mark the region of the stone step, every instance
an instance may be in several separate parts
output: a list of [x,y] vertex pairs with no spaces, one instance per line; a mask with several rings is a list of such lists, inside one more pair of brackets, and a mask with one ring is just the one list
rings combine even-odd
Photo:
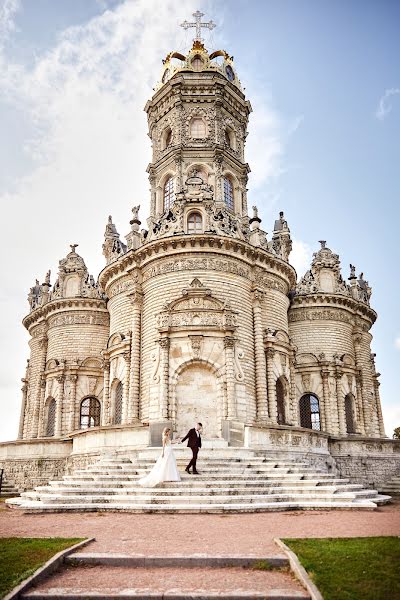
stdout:
[[[225,504],[190,504],[186,505],[170,504],[113,504],[105,503],[53,504],[47,504],[41,501],[37,502],[24,502],[19,498],[7,501],[8,506],[17,506],[32,513],[51,512],[95,512],[105,510],[139,513],[180,513],[185,514],[208,513],[208,514],[230,512],[234,513],[251,512],[285,511],[292,510],[326,510],[333,509],[375,510],[377,506],[375,502],[368,500],[334,502],[328,501],[324,502],[320,500],[316,501],[265,502],[261,503]],[[13,500],[20,500],[20,502],[13,502]]]
[[92,598],[107,600],[143,600],[147,599],[158,600],[257,600],[309,600],[310,596],[288,570],[277,567],[267,569],[258,569],[251,566],[208,566],[176,566],[176,561],[164,567],[163,562],[170,561],[169,556],[160,561],[155,556],[157,566],[120,566],[119,561],[115,566],[102,563],[72,562],[38,583],[35,588],[26,591],[21,597],[27,600],[80,600]]
[[[100,503],[115,504],[175,504],[179,505],[184,504],[197,504],[201,505],[220,504],[250,504],[266,502],[302,502],[306,499],[301,494],[289,493],[281,493],[277,494],[270,494],[226,495],[220,494],[212,496],[187,495],[183,494],[176,496],[154,496],[150,494],[131,494],[133,495],[122,494],[110,495],[106,498],[100,494],[59,496],[58,494],[47,494],[42,500],[48,504],[96,504]],[[344,493],[328,494],[320,496],[311,493],[307,496],[306,501],[336,502],[351,501],[355,499],[356,495],[350,492],[342,492]]]
[[211,487],[203,487],[167,488],[163,487],[145,488],[137,486],[127,487],[101,489],[93,487],[78,488],[48,487],[41,486],[32,492],[23,492],[21,496],[27,498],[32,494],[45,496],[57,494],[61,496],[76,495],[97,495],[101,493],[104,497],[108,496],[125,494],[128,495],[139,495],[145,493],[150,493],[156,496],[165,496],[196,495],[210,496],[223,495],[246,495],[259,494],[263,495],[276,494],[288,494],[292,493],[301,494],[310,494],[320,496],[342,492],[347,492],[367,497],[372,494],[376,494],[376,490],[371,490],[355,489],[350,486],[325,486],[299,487],[272,487],[261,488],[253,487],[243,488],[225,487],[221,488]]
[[[228,480],[230,481],[252,479],[259,480],[263,479],[272,481],[277,480],[284,480],[288,481],[295,480],[308,480],[317,479],[321,481],[335,481],[335,476],[327,474],[318,474],[316,478],[316,473],[285,473],[287,474],[271,473],[266,474],[258,473],[205,473],[199,472],[199,475],[191,475],[181,474],[182,480],[194,479],[199,480]],[[134,475],[133,474],[124,476],[118,475],[99,474],[95,476],[92,474],[86,474],[82,473],[78,475],[63,476],[65,481],[136,481],[149,472],[144,470]],[[340,481],[348,482],[348,480],[342,479]]]

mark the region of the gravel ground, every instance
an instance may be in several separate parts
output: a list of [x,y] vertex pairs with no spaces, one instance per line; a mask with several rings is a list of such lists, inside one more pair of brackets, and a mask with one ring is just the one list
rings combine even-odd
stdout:
[[228,591],[258,591],[263,592],[273,589],[280,589],[302,591],[300,584],[287,572],[261,571],[239,568],[199,568],[165,568],[151,569],[96,566],[98,567],[68,567],[37,586],[34,590],[51,591],[62,590],[72,592],[99,591],[105,593],[114,591],[141,590],[147,590],[164,592],[173,589],[192,592],[209,591],[221,592]]
[[223,515],[165,515],[102,513],[60,514],[22,514],[14,509],[0,510],[0,537],[95,537],[96,541],[84,551],[138,554],[169,555],[203,553],[218,555],[247,554],[257,556],[280,554],[273,541],[273,537],[342,537],[400,535],[400,502],[371,511],[318,511]]

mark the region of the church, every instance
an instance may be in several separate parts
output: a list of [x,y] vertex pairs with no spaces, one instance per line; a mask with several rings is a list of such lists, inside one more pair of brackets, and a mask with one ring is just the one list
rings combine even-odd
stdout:
[[203,422],[205,444],[212,448],[260,449],[275,457],[305,457],[314,466],[328,465],[336,473],[368,486],[385,481],[400,468],[400,445],[385,436],[379,392],[379,378],[371,351],[371,329],[377,316],[370,304],[371,287],[353,266],[344,274],[338,255],[322,240],[305,275],[299,281],[290,260],[292,245],[290,228],[283,211],[263,230],[257,207],[247,205],[248,164],[244,152],[251,106],[243,90],[231,56],[224,50],[208,52],[200,36],[202,26],[213,27],[213,23],[200,23],[201,13],[195,13],[196,23],[183,23],[184,27],[196,26],[196,35],[189,53],[170,52],[164,59],[159,83],[145,107],[153,158],[147,169],[151,189],[149,217],[142,224],[139,206],[133,207],[129,233],[122,239],[110,215],[106,224],[103,247],[105,265],[97,280],[89,273],[75,243],[62,261],[53,285],[49,273],[29,290],[29,312],[23,322],[30,335],[30,356],[23,381],[18,441],[0,444],[0,464],[22,490],[91,463],[106,449],[123,454],[135,449],[160,446],[163,427],[170,426],[175,436],[182,436],[197,420]]

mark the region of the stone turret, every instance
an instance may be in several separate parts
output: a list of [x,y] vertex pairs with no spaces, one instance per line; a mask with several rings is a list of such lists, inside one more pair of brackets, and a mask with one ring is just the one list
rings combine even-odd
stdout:
[[342,277],[339,257],[321,240],[321,249],[313,255],[311,267],[299,282],[289,312],[289,332],[296,347],[297,375],[298,385],[304,394],[313,394],[318,398],[321,414],[321,427],[329,432],[342,435],[353,434],[384,435],[384,430],[374,368],[371,362],[371,335],[369,331],[376,319],[376,313],[368,306],[372,290],[361,274],[358,280],[351,264],[350,286]]

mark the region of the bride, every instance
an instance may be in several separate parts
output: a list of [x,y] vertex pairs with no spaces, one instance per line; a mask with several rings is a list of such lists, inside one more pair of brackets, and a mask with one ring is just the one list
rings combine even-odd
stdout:
[[162,453],[157,460],[151,471],[144,477],[138,480],[139,485],[143,487],[154,487],[159,483],[166,481],[181,481],[174,454],[171,444],[174,443],[170,438],[171,430],[167,427],[163,429],[162,438]]

